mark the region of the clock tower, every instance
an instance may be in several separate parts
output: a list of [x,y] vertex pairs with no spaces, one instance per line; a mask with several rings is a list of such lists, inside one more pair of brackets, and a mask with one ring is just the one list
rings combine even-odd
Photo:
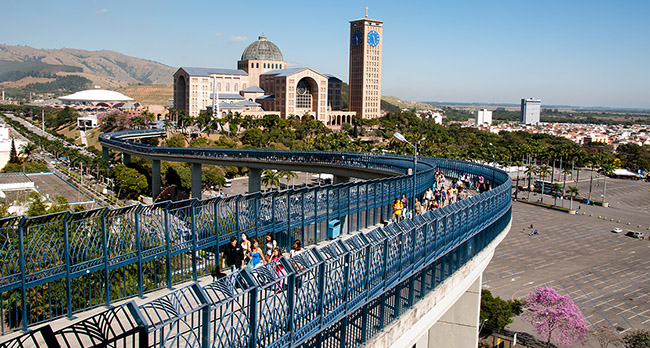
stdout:
[[383,22],[378,20],[368,18],[367,12],[368,8],[366,8],[366,16],[364,18],[350,22],[350,46],[349,79],[350,92],[349,97],[349,111],[355,111],[357,115],[365,119],[380,117],[381,89],[381,72],[382,52],[383,30]]

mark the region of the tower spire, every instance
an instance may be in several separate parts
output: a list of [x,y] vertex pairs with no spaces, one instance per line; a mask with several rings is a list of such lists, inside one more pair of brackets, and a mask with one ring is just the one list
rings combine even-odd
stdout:
[[369,9],[366,5],[365,10],[365,18],[368,18],[368,9]]

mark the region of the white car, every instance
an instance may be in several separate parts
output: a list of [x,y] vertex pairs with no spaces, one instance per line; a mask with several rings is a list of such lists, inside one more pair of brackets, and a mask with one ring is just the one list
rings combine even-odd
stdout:
[[612,232],[617,233],[622,233],[623,231],[621,228],[617,227],[618,228],[614,228],[612,231]]

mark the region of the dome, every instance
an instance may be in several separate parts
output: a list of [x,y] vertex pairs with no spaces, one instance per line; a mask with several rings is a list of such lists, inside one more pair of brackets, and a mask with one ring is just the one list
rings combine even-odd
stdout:
[[257,41],[250,44],[244,51],[241,57],[241,61],[250,60],[262,60],[279,61],[283,61],[283,57],[281,51],[276,45],[269,41],[264,36],[260,36]]
[[120,102],[133,101],[133,99],[118,92],[106,90],[98,89],[92,89],[78,92],[65,96],[60,97],[57,99],[64,101],[71,101],[94,102],[98,102],[109,101]]

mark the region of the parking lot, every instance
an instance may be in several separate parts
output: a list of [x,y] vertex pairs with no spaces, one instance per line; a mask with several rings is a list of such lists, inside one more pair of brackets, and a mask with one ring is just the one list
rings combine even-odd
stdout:
[[[591,326],[604,322],[622,332],[635,328],[650,329],[650,242],[648,238],[650,223],[650,183],[608,179],[607,194],[613,207],[606,208],[574,204],[574,208],[580,207],[578,216],[517,202],[513,203],[513,226],[508,236],[497,249],[493,259],[484,274],[483,286],[502,298],[521,298],[530,292],[534,287],[548,285],[563,294],[569,294],[580,308]],[[514,330],[532,332],[532,327],[518,319],[510,326]],[[644,232],[645,240],[635,239],[625,235],[629,229]],[[615,227],[623,228],[623,233],[611,233]],[[531,230],[538,230],[539,234],[531,236]]]

